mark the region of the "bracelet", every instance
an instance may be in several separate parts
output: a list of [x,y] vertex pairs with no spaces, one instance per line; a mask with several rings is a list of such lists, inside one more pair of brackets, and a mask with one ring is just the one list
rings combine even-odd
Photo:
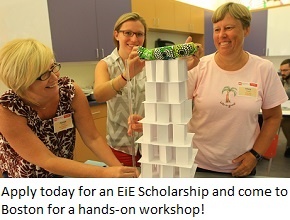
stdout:
[[121,95],[123,93],[121,91],[117,91],[114,86],[113,83],[114,78],[110,80],[110,83],[112,88],[116,93]]
[[121,75],[122,79],[127,82],[128,81],[123,75],[122,73]]

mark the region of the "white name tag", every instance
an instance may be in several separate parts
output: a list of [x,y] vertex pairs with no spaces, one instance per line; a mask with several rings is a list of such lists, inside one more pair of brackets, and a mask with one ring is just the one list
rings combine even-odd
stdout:
[[241,96],[254,97],[255,99],[258,95],[258,88],[257,90],[258,86],[257,83],[241,82],[239,82],[238,85],[239,85],[238,88],[238,95]]
[[58,132],[66,130],[70,128],[73,128],[72,118],[72,114],[70,113],[57,117],[53,118],[54,126],[54,133],[58,133]]

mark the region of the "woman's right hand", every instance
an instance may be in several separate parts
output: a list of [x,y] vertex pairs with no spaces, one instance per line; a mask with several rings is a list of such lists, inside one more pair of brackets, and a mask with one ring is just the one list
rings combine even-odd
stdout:
[[[204,52],[204,50],[201,44],[197,43],[193,43],[198,47],[197,53],[196,51],[195,54],[191,56],[187,57],[187,66],[188,70],[190,70],[196,66],[197,66],[200,60],[200,56],[201,58]],[[192,42],[192,38],[190,35],[186,40],[185,44],[186,43],[188,43]]]
[[[138,46],[135,46],[132,50],[128,57],[127,61],[126,59],[127,64],[126,69],[126,71],[128,66],[129,68],[130,79],[131,79],[135,76],[142,71],[145,65],[145,61],[140,59],[137,52],[138,48]],[[127,79],[127,76],[123,76],[126,77]]]
[[103,169],[105,169],[104,173],[104,177],[113,178],[138,178],[140,174],[140,173],[136,167],[122,166],[115,166],[111,167],[107,167]]

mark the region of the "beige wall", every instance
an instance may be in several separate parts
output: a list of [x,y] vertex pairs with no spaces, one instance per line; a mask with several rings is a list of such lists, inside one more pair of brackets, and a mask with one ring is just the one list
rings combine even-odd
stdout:
[[290,55],[288,56],[278,56],[266,57],[262,57],[269,60],[272,62],[273,62],[274,65],[276,70],[278,71],[280,67],[280,63],[285,59],[290,59]]

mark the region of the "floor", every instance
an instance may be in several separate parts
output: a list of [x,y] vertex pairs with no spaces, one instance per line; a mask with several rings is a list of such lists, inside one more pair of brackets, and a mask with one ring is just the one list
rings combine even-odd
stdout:
[[290,158],[285,158],[284,155],[286,143],[286,139],[281,129],[279,135],[277,151],[277,152],[276,156],[272,159],[272,163],[269,175],[267,173],[269,161],[264,159],[260,161],[257,167],[257,176],[262,176],[279,177],[290,178]]

